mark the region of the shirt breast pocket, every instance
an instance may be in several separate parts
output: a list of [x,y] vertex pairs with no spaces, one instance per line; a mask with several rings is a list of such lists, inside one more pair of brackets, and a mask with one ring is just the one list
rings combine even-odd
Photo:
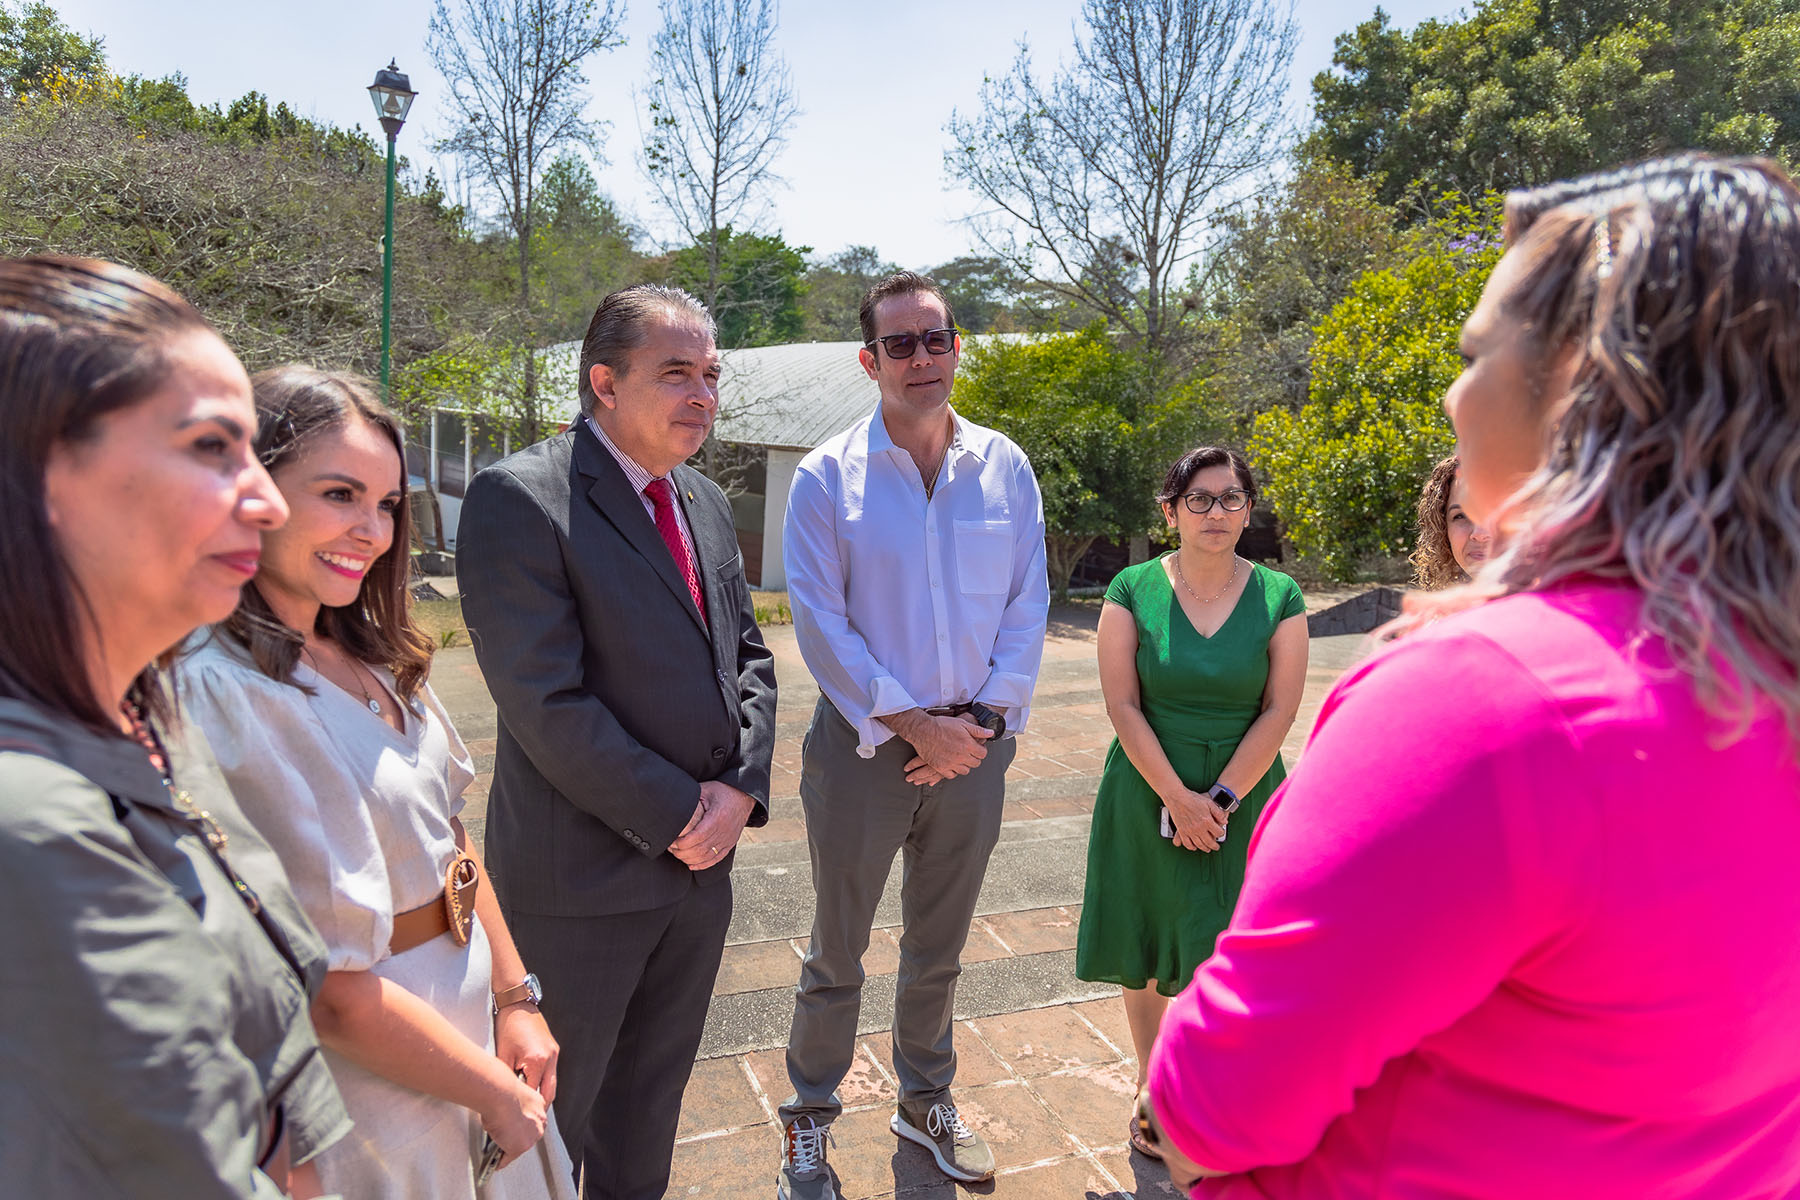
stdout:
[[960,590],[965,594],[1004,594],[1008,589],[1012,573],[1012,528],[1008,522],[998,521],[955,520],[954,525],[956,563]]

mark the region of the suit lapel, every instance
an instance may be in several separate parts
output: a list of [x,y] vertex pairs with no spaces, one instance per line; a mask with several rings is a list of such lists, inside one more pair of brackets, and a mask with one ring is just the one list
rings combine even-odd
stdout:
[[[577,469],[589,480],[588,498],[599,511],[649,564],[662,582],[704,633],[705,626],[688,590],[687,584],[649,514],[621,468],[583,420],[577,423],[573,453]],[[695,533],[697,552],[700,538]]]

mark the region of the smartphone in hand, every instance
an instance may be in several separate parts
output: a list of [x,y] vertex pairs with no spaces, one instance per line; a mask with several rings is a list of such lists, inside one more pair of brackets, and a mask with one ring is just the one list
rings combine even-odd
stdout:
[[1163,838],[1173,840],[1176,835],[1171,813],[1165,805],[1160,811],[1160,834]]
[[476,1183],[478,1187],[485,1186],[492,1177],[504,1155],[504,1151],[489,1135],[485,1140],[481,1156],[477,1164]]

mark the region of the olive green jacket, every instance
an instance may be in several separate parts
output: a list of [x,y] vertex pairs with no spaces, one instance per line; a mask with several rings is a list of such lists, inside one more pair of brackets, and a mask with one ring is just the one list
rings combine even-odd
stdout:
[[194,821],[178,811],[142,748],[124,738],[99,734],[20,701],[0,699],[0,1192],[21,1197],[274,1197],[280,1194],[256,1166],[267,1116],[278,1101],[287,1113],[295,1162],[303,1161],[346,1132],[350,1124],[316,1043],[307,1004],[324,976],[324,947],[301,913],[275,857],[236,810],[198,736],[171,748],[178,766],[175,783],[230,831],[223,858],[258,897],[262,919],[247,904]]

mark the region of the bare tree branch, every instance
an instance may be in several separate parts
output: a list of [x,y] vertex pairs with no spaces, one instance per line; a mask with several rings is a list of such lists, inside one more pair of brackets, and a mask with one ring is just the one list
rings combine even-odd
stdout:
[[1285,150],[1287,72],[1299,36],[1290,5],[1278,0],[1086,0],[1074,61],[1046,84],[1039,82],[1023,45],[1009,74],[985,82],[976,114],[953,114],[947,128],[955,143],[945,156],[946,172],[979,195],[988,208],[969,219],[977,240],[1027,277],[1137,335],[1159,357],[1180,339],[1183,310],[1174,297],[1182,269],[1198,252],[1207,217],[1245,180]]
[[437,147],[456,156],[499,202],[505,223],[515,237],[524,371],[525,435],[534,440],[539,434],[535,364],[530,259],[533,227],[539,216],[535,192],[543,169],[557,150],[574,144],[597,155],[601,127],[582,116],[587,97],[584,65],[595,52],[621,45],[622,0],[436,0],[426,46],[450,87],[449,104],[456,125]]
[[786,140],[786,131],[797,114],[787,65],[771,46],[778,22],[777,0],[659,0],[663,23],[653,42],[652,79],[644,89],[648,122],[641,165],[678,228],[707,251],[706,304],[715,309],[719,299],[721,230],[753,221],[768,189],[779,180],[771,166]]

